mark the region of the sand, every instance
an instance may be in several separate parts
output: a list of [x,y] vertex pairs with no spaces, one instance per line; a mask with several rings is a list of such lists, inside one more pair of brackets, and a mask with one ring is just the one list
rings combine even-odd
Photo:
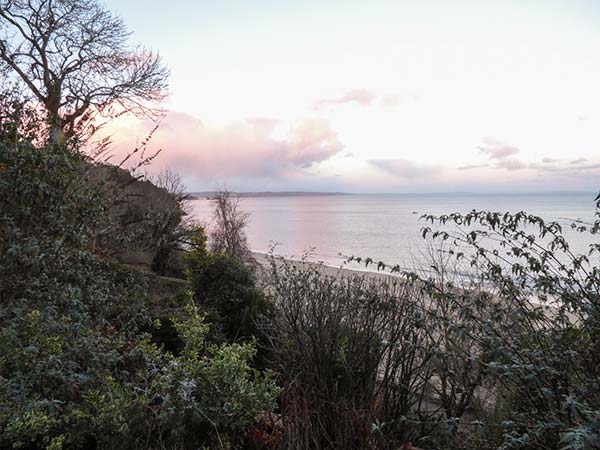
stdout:
[[[297,265],[316,268],[321,273],[328,276],[340,277],[359,276],[384,281],[397,280],[400,275],[382,271],[378,272],[369,270],[363,270],[351,269],[343,266],[337,267],[330,266],[314,261],[309,260],[303,261],[285,258],[285,260]],[[253,255],[260,267],[268,268],[270,264],[270,256],[266,254],[262,253],[253,252]],[[276,260],[279,259],[276,255]]]

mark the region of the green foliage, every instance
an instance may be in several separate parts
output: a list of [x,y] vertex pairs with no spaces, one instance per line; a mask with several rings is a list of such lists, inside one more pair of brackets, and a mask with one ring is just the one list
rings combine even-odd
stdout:
[[42,117],[41,112],[37,109],[29,102],[22,99],[14,85],[5,82],[1,85],[5,90],[0,91],[0,139],[14,144],[25,141],[35,142],[43,132]]
[[211,321],[220,327],[219,331],[228,339],[232,341],[252,339],[261,335],[256,323],[270,316],[271,307],[256,284],[256,277],[251,267],[243,263],[237,258],[221,253],[211,253],[206,248],[206,235],[203,229],[199,228],[193,237],[192,246],[185,256],[188,278],[196,300],[208,310]]
[[[191,444],[194,440],[212,442],[221,434],[234,436],[248,425],[262,412],[273,409],[278,390],[270,375],[263,376],[249,366],[255,351],[251,344],[207,346],[204,341],[209,328],[195,308],[190,308],[189,318],[177,322],[176,327],[185,345],[185,349],[178,358],[149,343],[149,336],[127,334],[125,330],[82,330],[75,337],[66,330],[76,324],[64,317],[59,327],[48,330],[47,323],[38,310],[34,310],[15,325],[3,330],[0,339],[2,386],[0,422],[5,430],[0,436],[1,445],[12,444],[21,447],[51,445],[53,439],[62,439],[68,445],[82,448],[94,442],[102,448],[141,448],[150,443],[174,447]],[[14,398],[23,399],[15,404]],[[27,338],[16,339],[20,335]]]
[[472,211],[466,215],[454,214],[426,219],[443,226],[450,224],[459,226],[443,232],[455,242],[474,251],[456,254],[456,258],[465,258],[471,268],[476,268],[482,275],[482,279],[497,296],[496,314],[491,317],[478,316],[476,322],[489,325],[470,329],[492,357],[486,364],[488,377],[503,387],[508,406],[503,448],[594,448],[600,437],[597,417],[600,413],[600,387],[598,383],[598,350],[600,346],[600,306],[599,302],[600,272],[594,260],[599,248],[596,242],[600,224],[599,215],[593,223],[573,222],[572,227],[575,231],[586,234],[590,244],[587,254],[575,254],[563,234],[561,225],[524,212],[506,213]]
[[262,376],[258,371],[251,368],[249,364],[257,352],[251,343],[210,345],[205,345],[208,328],[197,308],[192,306],[188,309],[190,318],[184,322],[176,322],[176,328],[185,343],[184,350],[179,358],[180,364],[197,383],[196,392],[197,408],[215,428],[229,430],[239,430],[248,425],[262,411],[273,409],[278,389],[270,375]]
[[197,448],[203,445],[237,445],[244,429],[260,414],[273,408],[278,391],[270,375],[262,375],[249,366],[256,351],[252,342],[241,345],[208,345],[205,338],[210,328],[195,308],[174,311],[173,325],[183,350],[175,354],[156,343],[148,332],[162,325],[153,318],[153,306],[147,292],[146,276],[97,255],[95,241],[98,231],[110,223],[109,196],[86,176],[87,161],[75,150],[53,145],[38,148],[26,139],[4,139],[0,140],[0,319],[3,325],[0,331],[0,448],[49,449],[96,448],[100,449]]

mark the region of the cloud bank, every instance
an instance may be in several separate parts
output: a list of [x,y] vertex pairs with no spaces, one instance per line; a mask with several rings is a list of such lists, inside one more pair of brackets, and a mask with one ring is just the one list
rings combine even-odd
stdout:
[[[218,124],[210,124],[188,114],[170,112],[150,142],[147,155],[160,148],[164,149],[148,170],[152,172],[168,168],[180,174],[191,190],[203,190],[226,184],[232,188],[243,190],[307,190],[369,192],[422,191],[489,189],[499,190],[522,189],[580,189],[585,186],[596,185],[600,175],[599,160],[574,156],[570,158],[557,159],[541,155],[537,161],[525,160],[518,147],[493,138],[482,139],[477,151],[479,157],[453,168],[442,163],[427,163],[401,158],[361,158],[353,148],[345,148],[337,132],[328,120],[312,117],[291,121],[284,121],[269,117],[254,117]],[[144,139],[153,127],[153,123],[133,118],[123,118],[112,124],[114,161]]]
[[[183,176],[197,178],[226,179],[231,177],[258,178],[275,178],[301,171],[330,158],[345,148],[327,120],[316,118],[309,118],[287,123],[271,118],[251,118],[218,126],[207,126],[200,120],[184,113],[170,112],[164,120],[150,142],[150,149],[164,149],[157,160],[157,164],[172,168]],[[126,124],[120,123],[115,131],[113,139],[115,151],[122,152],[135,146],[136,141],[144,138],[154,125],[148,121],[130,120]]]
[[457,167],[457,171],[496,170],[502,170],[510,172],[524,171],[526,173],[518,179],[515,175],[511,175],[512,180],[520,183],[528,180],[522,177],[530,177],[530,181],[535,180],[556,186],[567,188],[568,185],[589,183],[592,178],[600,175],[600,163],[590,163],[588,159],[582,157],[572,160],[568,160],[549,157],[544,157],[538,162],[525,162],[514,156],[520,153],[520,148],[493,138],[483,138],[481,145],[477,146],[481,154],[485,155],[487,161],[480,163],[473,163]]

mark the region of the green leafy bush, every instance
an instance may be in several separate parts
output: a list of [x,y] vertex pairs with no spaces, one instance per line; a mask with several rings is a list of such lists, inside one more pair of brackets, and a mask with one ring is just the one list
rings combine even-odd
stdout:
[[491,357],[486,363],[486,377],[496,383],[499,400],[506,403],[502,441],[502,448],[555,448],[574,449],[593,448],[600,443],[600,387],[598,380],[600,337],[600,271],[597,264],[598,249],[597,236],[600,229],[600,215],[591,223],[573,222],[572,227],[575,231],[586,234],[589,241],[588,252],[576,254],[563,234],[561,225],[524,212],[511,214],[486,211],[473,211],[466,214],[454,214],[438,217],[428,216],[427,219],[445,228],[437,236],[447,236],[467,250],[451,253],[454,257],[465,260],[481,274],[481,282],[496,299],[494,316],[477,315],[473,323],[480,325],[469,329]]
[[219,331],[230,341],[243,341],[262,336],[257,322],[267,319],[271,313],[271,307],[261,290],[257,287],[255,274],[250,266],[245,264],[235,257],[222,253],[211,253],[206,248],[206,237],[204,230],[199,228],[193,238],[192,246],[185,256],[188,277],[195,298],[198,303],[207,309],[211,321],[219,326]]
[[181,344],[180,352],[172,353],[152,339],[151,331],[161,325],[154,318],[156,308],[148,294],[147,276],[105,258],[95,245],[97,233],[110,223],[109,196],[86,176],[87,160],[74,148],[52,145],[37,147],[26,139],[1,138],[0,143],[0,381],[0,448],[48,449],[128,449],[222,447],[239,445],[244,429],[261,413],[273,409],[278,390],[270,376],[261,374],[249,366],[256,350],[251,342],[240,345],[208,345],[205,338],[209,328],[196,309],[174,308],[172,321]]

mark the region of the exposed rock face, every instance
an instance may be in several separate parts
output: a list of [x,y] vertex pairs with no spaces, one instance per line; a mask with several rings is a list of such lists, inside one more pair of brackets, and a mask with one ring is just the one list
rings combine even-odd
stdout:
[[89,166],[86,171],[87,175],[93,183],[98,183],[98,187],[106,193],[110,210],[110,230],[100,233],[97,245],[109,255],[124,263],[157,268],[163,264],[160,260],[167,261],[172,250],[176,249],[177,231],[184,213],[176,196],[164,189],[154,185],[150,181],[138,179],[126,170],[110,165],[103,164]]

